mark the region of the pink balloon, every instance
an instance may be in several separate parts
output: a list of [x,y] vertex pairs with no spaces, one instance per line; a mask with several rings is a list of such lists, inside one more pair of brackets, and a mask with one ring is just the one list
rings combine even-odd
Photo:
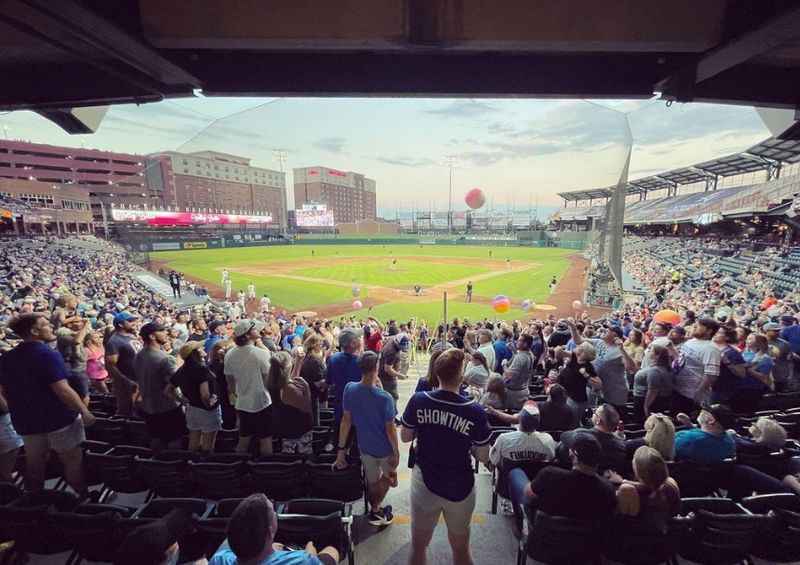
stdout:
[[355,300],[352,304],[353,309],[355,309],[357,310],[362,308],[363,306],[362,302],[358,300]]
[[472,209],[479,209],[484,205],[486,200],[484,192],[479,188],[473,188],[466,193],[465,197],[465,201],[468,207]]

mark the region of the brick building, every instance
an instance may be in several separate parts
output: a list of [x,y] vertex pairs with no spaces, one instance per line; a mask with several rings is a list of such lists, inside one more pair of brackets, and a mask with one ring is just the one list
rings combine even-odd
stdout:
[[146,180],[149,186],[163,190],[164,204],[180,209],[195,209],[255,213],[268,213],[274,218],[273,226],[286,226],[286,188],[285,173],[269,169],[252,166],[249,158],[211,151],[201,151],[189,153],[165,152],[147,156]]
[[368,178],[361,174],[350,171],[346,172],[321,166],[294,168],[294,188],[295,208],[299,209],[305,204],[321,203],[327,205],[328,209],[333,211],[336,224],[364,220],[374,220],[376,216],[376,181]]
[[75,186],[84,190],[89,196],[95,221],[101,221],[103,217],[102,205],[108,208],[111,204],[132,206],[161,205],[162,199],[159,190],[148,188],[144,175],[144,157],[140,155],[90,149],[66,147],[12,140],[0,140],[0,177],[20,181],[41,182],[45,185]]
[[56,184],[40,181],[0,178],[0,209],[8,212],[10,227],[20,233],[81,234],[93,233],[93,221],[89,195],[83,188],[74,185]]

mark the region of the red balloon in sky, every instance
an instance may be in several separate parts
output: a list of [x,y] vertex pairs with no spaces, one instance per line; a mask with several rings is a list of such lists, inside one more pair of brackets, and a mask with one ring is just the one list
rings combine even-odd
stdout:
[[465,197],[465,201],[468,207],[472,209],[479,209],[484,205],[486,200],[484,192],[479,188],[473,188],[466,193]]

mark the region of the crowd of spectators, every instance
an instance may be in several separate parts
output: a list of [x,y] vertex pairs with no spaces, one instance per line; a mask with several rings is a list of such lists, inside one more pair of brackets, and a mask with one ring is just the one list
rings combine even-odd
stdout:
[[[759,418],[746,428],[736,418],[752,416],[766,395],[797,392],[800,375],[800,333],[796,294],[757,284],[755,278],[734,289],[706,274],[707,267],[666,269],[652,253],[628,254],[628,269],[651,289],[646,298],[597,318],[580,311],[571,316],[501,322],[454,320],[429,330],[425,322],[295,316],[257,302],[248,312],[212,301],[184,309],[140,283],[121,249],[99,240],[32,241],[0,243],[0,414],[0,479],[9,480],[14,472],[18,451],[24,444],[26,489],[42,490],[50,451],[62,459],[66,481],[81,497],[92,498],[83,478],[81,443],[95,419],[90,409],[90,395],[114,395],[118,416],[143,418],[155,451],[180,447],[188,434],[188,449],[211,453],[219,430],[239,428],[239,452],[311,454],[312,432],[325,406],[334,410],[334,430],[328,448],[336,453],[337,468],[360,456],[368,487],[368,521],[382,528],[393,522],[392,508],[382,502],[397,482],[400,442],[411,443],[411,563],[422,564],[436,523],[443,513],[455,563],[470,563],[469,532],[475,505],[474,475],[469,456],[506,471],[512,505],[545,515],[605,521],[620,515],[638,517],[659,532],[676,512],[682,485],[667,472],[672,461],[711,465],[734,459],[739,452],[784,450],[788,432],[774,419]],[[275,512],[268,500],[250,498],[230,527],[252,519],[253,541],[237,531],[215,562],[245,561],[271,554]],[[754,492],[800,492],[792,460],[777,477],[742,464],[723,486],[738,496]],[[408,379],[410,363],[425,351],[429,368],[403,410],[398,412],[398,380]],[[507,465],[527,461],[551,463],[531,480],[522,470]],[[678,311],[680,320],[658,321],[659,310]],[[494,438],[491,426],[511,426],[518,428]],[[325,549],[316,558],[302,563],[331,562]],[[653,243],[637,239],[630,244],[640,251]],[[704,245],[681,246],[690,255]]]

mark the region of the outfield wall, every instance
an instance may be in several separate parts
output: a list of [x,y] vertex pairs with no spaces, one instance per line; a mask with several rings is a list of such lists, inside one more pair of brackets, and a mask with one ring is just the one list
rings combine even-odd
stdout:
[[585,248],[589,240],[585,232],[578,233],[568,232],[560,233],[557,240],[548,239],[544,232],[536,232],[544,235],[543,239],[519,239],[515,240],[483,238],[429,237],[422,236],[404,237],[307,237],[289,242],[281,239],[264,239],[258,235],[229,236],[207,239],[198,238],[189,240],[167,239],[154,239],[143,241],[121,241],[120,243],[132,251],[145,252],[232,248],[258,246],[289,245],[319,246],[340,245],[438,245],[512,247],[557,247],[580,250]]

